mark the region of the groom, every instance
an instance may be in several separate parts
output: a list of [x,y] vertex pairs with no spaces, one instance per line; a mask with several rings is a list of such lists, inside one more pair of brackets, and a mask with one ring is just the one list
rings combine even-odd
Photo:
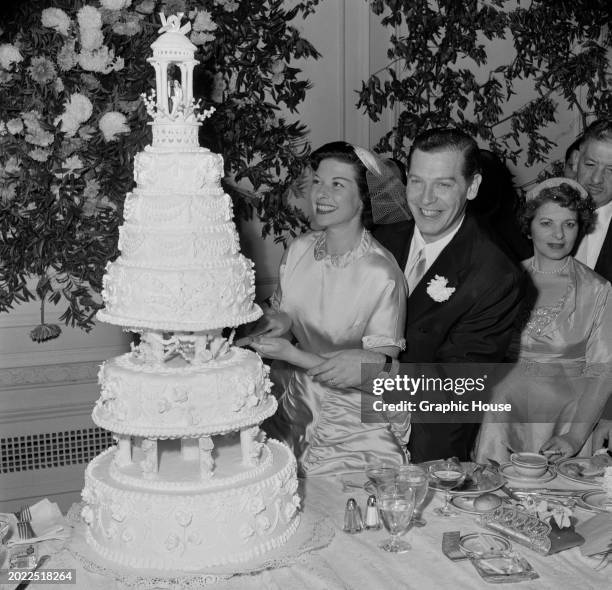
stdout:
[[[406,348],[399,358],[401,363],[493,363],[502,361],[509,343],[513,322],[519,310],[522,296],[523,273],[491,240],[472,218],[465,214],[466,203],[476,196],[481,179],[478,146],[471,137],[456,129],[431,129],[417,136],[409,153],[407,200],[414,220],[382,226],[375,233],[376,238],[394,255],[408,282],[407,320],[405,328]],[[415,462],[456,456],[467,461],[477,431],[477,425],[460,423],[420,423],[413,412],[412,430],[408,447]],[[324,381],[332,375],[338,383],[339,365],[355,362],[357,354],[340,352],[308,373]],[[448,281],[446,287],[454,289],[445,301],[436,301],[427,291],[428,283],[437,275]],[[362,362],[378,362],[376,353],[361,351]],[[344,385],[356,385],[345,380]]]

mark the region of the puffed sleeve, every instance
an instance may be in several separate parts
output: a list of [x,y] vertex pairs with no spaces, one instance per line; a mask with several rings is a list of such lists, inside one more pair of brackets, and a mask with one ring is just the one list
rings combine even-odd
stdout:
[[404,276],[395,263],[391,264],[385,260],[380,273],[371,283],[373,288],[376,288],[375,299],[362,339],[363,348],[368,349],[389,346],[396,346],[402,350],[406,347],[404,335],[406,316],[406,302],[407,296]]

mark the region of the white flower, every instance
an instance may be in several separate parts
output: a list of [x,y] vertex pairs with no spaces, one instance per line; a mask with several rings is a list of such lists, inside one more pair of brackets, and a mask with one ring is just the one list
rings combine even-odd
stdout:
[[215,0],[215,5],[223,7],[227,12],[232,12],[236,11],[239,7],[239,3],[235,0]]
[[101,13],[95,7],[89,6],[84,6],[77,12],[77,19],[79,24],[79,28],[81,44],[83,50],[90,51],[100,48],[103,44],[102,23]]
[[115,111],[104,114],[99,121],[99,127],[104,137],[105,141],[109,142],[117,139],[117,134],[123,133],[127,133],[131,130],[127,124],[127,118],[121,113]]
[[202,32],[197,32],[193,31],[190,36],[190,39],[193,44],[198,46],[203,45],[214,40],[215,39],[214,35],[208,33]]
[[97,72],[106,74],[113,70],[118,71],[122,69],[124,64],[122,58],[116,58],[113,50],[105,46],[91,51],[88,50],[81,51],[78,56],[78,62],[84,70]]
[[27,154],[34,160],[41,162],[46,162],[50,155],[50,151],[39,148],[35,148]]
[[53,174],[57,178],[62,178],[68,175],[74,174],[75,172],[83,167],[83,163],[78,156],[71,156],[63,161],[61,165],[61,171]]
[[131,0],[100,0],[100,4],[105,8],[109,10],[119,10],[127,8],[131,5]]
[[21,118],[17,117],[7,121],[6,126],[9,133],[13,135],[16,135],[22,132],[24,128]]
[[45,8],[41,14],[41,19],[43,27],[52,28],[64,36],[68,36],[71,21],[68,15],[62,10],[58,8]]
[[77,63],[77,55],[75,50],[75,46],[76,40],[72,39],[67,41],[62,48],[58,53],[56,60],[60,70],[65,71],[71,70]]
[[212,20],[211,14],[207,11],[203,10],[198,12],[193,25],[193,30],[197,32],[204,31],[210,32],[215,31],[218,27]]
[[91,117],[93,110],[93,106],[90,100],[84,95],[80,93],[72,93],[68,101],[64,103],[65,110],[63,114],[57,117],[54,121],[55,126],[61,124],[61,131],[65,133],[69,137],[73,137],[76,133],[80,125]]
[[448,279],[439,275],[435,275],[435,277],[429,281],[426,292],[434,301],[439,302],[447,301],[456,289],[453,287],[447,287]]
[[13,63],[18,63],[24,60],[18,49],[14,45],[8,44],[0,44],[0,66],[4,69],[9,69]]
[[135,8],[138,13],[143,14],[150,14],[154,11],[155,7],[155,0],[144,0]]

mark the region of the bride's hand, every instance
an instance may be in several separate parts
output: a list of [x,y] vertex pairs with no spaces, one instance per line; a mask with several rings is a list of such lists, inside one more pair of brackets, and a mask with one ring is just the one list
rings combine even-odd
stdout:
[[242,339],[248,342],[244,343],[249,346],[259,353],[263,357],[291,362],[292,354],[296,348],[286,339],[280,337],[256,336]]
[[[377,375],[383,367],[385,360],[383,354],[361,349],[350,349],[322,355],[329,358],[307,372],[316,381],[323,382],[335,387],[347,388],[352,387],[357,387]],[[365,374],[366,369],[371,375]]]

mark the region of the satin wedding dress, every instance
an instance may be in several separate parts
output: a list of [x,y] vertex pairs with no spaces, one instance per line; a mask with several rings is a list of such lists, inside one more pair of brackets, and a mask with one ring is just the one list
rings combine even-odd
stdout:
[[[360,242],[352,251],[337,257],[325,254],[325,233],[313,232],[299,237],[289,247],[285,263],[280,270],[280,287],[273,297],[273,307],[287,313],[293,321],[292,330],[299,348],[317,354],[328,353],[343,349],[370,348],[385,346],[404,346],[403,336],[405,317],[406,293],[404,276],[391,255],[365,229]],[[362,423],[361,402],[362,392],[356,389],[339,389],[315,381],[301,369],[276,360],[271,375],[279,405],[277,413],[263,426],[270,436],[285,441],[292,449],[297,457],[301,475],[309,476],[363,470],[368,461],[387,458],[400,462],[404,459],[399,445],[383,415],[380,422]],[[403,433],[407,443],[408,420]]]

